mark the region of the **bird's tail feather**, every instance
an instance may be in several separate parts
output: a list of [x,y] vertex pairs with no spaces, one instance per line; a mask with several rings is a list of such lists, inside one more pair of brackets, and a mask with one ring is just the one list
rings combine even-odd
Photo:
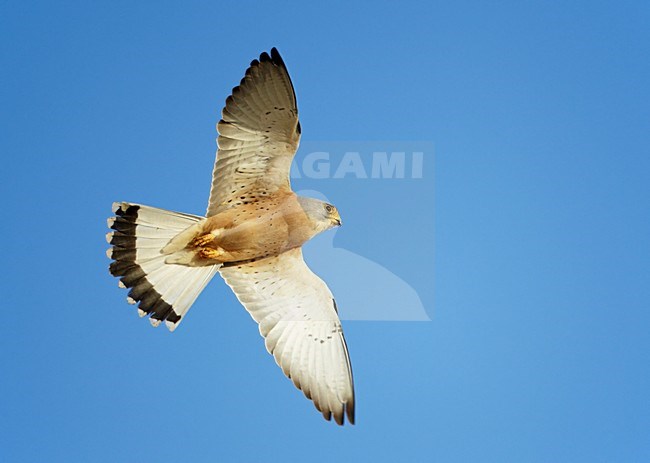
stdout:
[[171,331],[175,329],[198,296],[219,269],[218,265],[195,267],[165,263],[167,256],[162,253],[162,249],[176,236],[205,218],[142,205],[122,202],[113,204],[114,217],[108,219],[108,226],[113,230],[106,235],[108,243],[112,245],[107,252],[108,257],[114,260],[109,267],[110,273],[120,279],[120,286],[130,288],[127,301],[132,304],[137,304],[140,316],[150,315],[151,325],[158,326],[163,320]]

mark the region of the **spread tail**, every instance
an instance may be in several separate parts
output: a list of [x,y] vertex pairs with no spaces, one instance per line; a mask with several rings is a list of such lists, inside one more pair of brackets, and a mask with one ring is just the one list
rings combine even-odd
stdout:
[[120,279],[120,286],[130,288],[127,299],[130,304],[137,304],[140,316],[150,315],[150,321],[153,326],[158,326],[163,320],[171,331],[175,329],[198,296],[218,270],[219,266],[215,265],[195,267],[170,263],[168,257],[162,251],[176,236],[205,218],[136,204],[122,202],[112,205],[115,216],[108,219],[108,226],[113,230],[106,235],[107,242],[113,246],[107,250],[107,256],[113,260],[109,268],[110,273]]

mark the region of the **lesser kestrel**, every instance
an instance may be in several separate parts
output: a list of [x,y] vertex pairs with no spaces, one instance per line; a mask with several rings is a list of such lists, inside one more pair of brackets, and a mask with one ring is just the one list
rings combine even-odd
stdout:
[[227,99],[218,126],[218,147],[207,214],[203,217],[124,202],[113,204],[115,216],[109,219],[110,272],[120,279],[120,285],[129,289],[128,303],[137,304],[140,316],[149,316],[153,326],[164,322],[173,332],[202,290],[218,271],[257,323],[267,348],[283,371],[327,419],[343,424],[345,415],[354,424],[354,389],[349,357],[334,299],[326,284],[308,268],[302,257],[301,246],[317,234],[341,224],[339,213],[333,205],[314,199],[297,196],[291,189],[289,178],[290,167],[299,143],[301,133],[295,94],[287,69],[277,50],[273,49],[252,61],[241,82]]

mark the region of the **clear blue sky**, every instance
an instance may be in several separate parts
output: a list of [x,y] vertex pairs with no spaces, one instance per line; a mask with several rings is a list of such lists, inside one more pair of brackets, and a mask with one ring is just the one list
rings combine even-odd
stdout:
[[[374,2],[286,5],[240,2],[1,2],[0,7],[0,188],[2,192],[2,314],[0,396],[0,459],[4,462],[412,461],[467,462],[650,462],[650,336],[650,226],[648,200],[650,193],[650,8],[647,2],[399,2],[387,7]],[[113,200],[128,200],[200,214],[205,210],[215,147],[215,124],[224,101],[252,58],[276,45],[285,58],[298,93],[304,143],[434,143],[436,156],[426,152],[422,179],[300,179],[296,186],[321,192],[340,208],[344,223],[333,245],[381,264],[416,290],[432,322],[344,322],[355,375],[358,425],[341,428],[323,420],[308,401],[286,380],[265,350],[254,323],[221,280],[216,277],[175,333],[153,328],[137,317],[107,270],[105,224]]]

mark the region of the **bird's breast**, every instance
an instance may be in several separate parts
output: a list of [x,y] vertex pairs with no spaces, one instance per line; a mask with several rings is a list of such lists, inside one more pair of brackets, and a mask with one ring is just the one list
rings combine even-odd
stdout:
[[211,233],[215,237],[205,246],[219,251],[219,262],[234,262],[278,254],[302,245],[310,238],[310,223],[302,209],[299,205],[286,202],[278,204],[261,201],[237,207],[208,218],[203,228],[203,233]]

